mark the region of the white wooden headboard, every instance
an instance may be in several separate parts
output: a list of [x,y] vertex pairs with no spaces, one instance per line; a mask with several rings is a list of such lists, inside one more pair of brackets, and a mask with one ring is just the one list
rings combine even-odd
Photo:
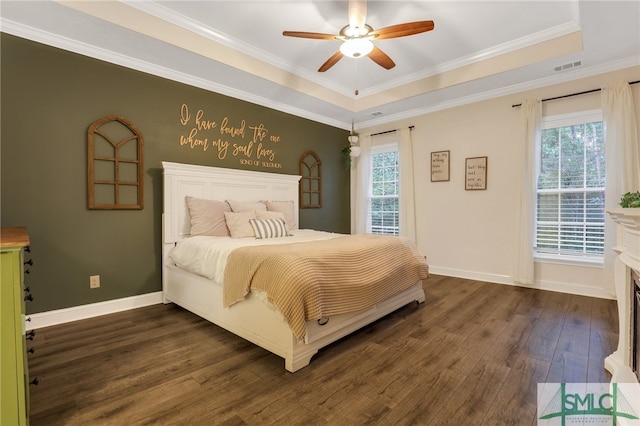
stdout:
[[296,223],[298,223],[298,188],[300,176],[241,170],[166,162],[162,162],[163,170],[164,199],[163,218],[163,244],[172,244],[188,236],[190,231],[190,218],[185,200],[186,196],[223,201],[227,200],[250,201],[268,200],[273,201],[294,201]]

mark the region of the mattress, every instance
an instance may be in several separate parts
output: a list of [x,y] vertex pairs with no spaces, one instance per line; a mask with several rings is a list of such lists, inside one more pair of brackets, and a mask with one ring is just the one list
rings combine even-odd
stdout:
[[243,247],[264,245],[285,244],[330,239],[345,236],[341,234],[307,229],[296,229],[287,237],[263,239],[201,236],[195,236],[183,239],[176,244],[169,253],[169,258],[179,267],[193,273],[213,280],[218,283],[223,283],[225,270],[229,254],[235,249]]

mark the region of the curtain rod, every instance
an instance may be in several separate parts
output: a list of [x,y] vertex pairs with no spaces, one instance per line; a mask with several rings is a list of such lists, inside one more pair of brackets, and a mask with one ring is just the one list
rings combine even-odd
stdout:
[[[375,136],[389,133],[398,131],[396,130],[398,129],[394,129],[390,130],[384,131],[377,133],[372,134],[369,136]],[[413,130],[415,126],[413,125],[409,126],[408,128],[411,130]]]
[[[558,96],[550,98],[542,99],[542,101],[540,102],[550,101],[559,99],[571,97],[580,95],[592,93],[596,92],[601,91],[601,88],[597,88],[599,89],[594,89],[566,95]],[[629,85],[640,83],[640,80],[635,80],[637,81],[628,82]],[[523,104],[520,103],[518,104],[514,104],[513,103],[512,108],[519,107]]]

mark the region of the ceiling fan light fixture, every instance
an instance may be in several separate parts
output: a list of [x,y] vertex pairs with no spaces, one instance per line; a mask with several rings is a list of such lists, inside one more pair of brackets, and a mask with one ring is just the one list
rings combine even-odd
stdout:
[[373,44],[370,39],[364,38],[355,38],[344,41],[340,47],[340,52],[344,55],[349,57],[356,58],[362,57],[368,55],[373,49]]
[[359,58],[367,55],[375,63],[387,70],[394,68],[396,64],[387,54],[378,47],[373,45],[372,40],[394,39],[434,30],[434,21],[419,21],[393,25],[375,30],[365,22],[366,14],[366,0],[349,0],[349,24],[343,27],[338,34],[332,34],[297,31],[283,31],[284,36],[321,40],[343,40],[340,49],[331,56],[318,68],[318,72],[326,72],[344,57]]

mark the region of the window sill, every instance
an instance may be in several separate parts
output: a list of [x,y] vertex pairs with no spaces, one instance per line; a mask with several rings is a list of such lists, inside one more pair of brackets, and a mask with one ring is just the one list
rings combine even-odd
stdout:
[[540,253],[534,253],[534,262],[539,263],[559,264],[563,265],[574,266],[598,268],[604,268],[604,258],[600,256],[571,256],[555,255]]

